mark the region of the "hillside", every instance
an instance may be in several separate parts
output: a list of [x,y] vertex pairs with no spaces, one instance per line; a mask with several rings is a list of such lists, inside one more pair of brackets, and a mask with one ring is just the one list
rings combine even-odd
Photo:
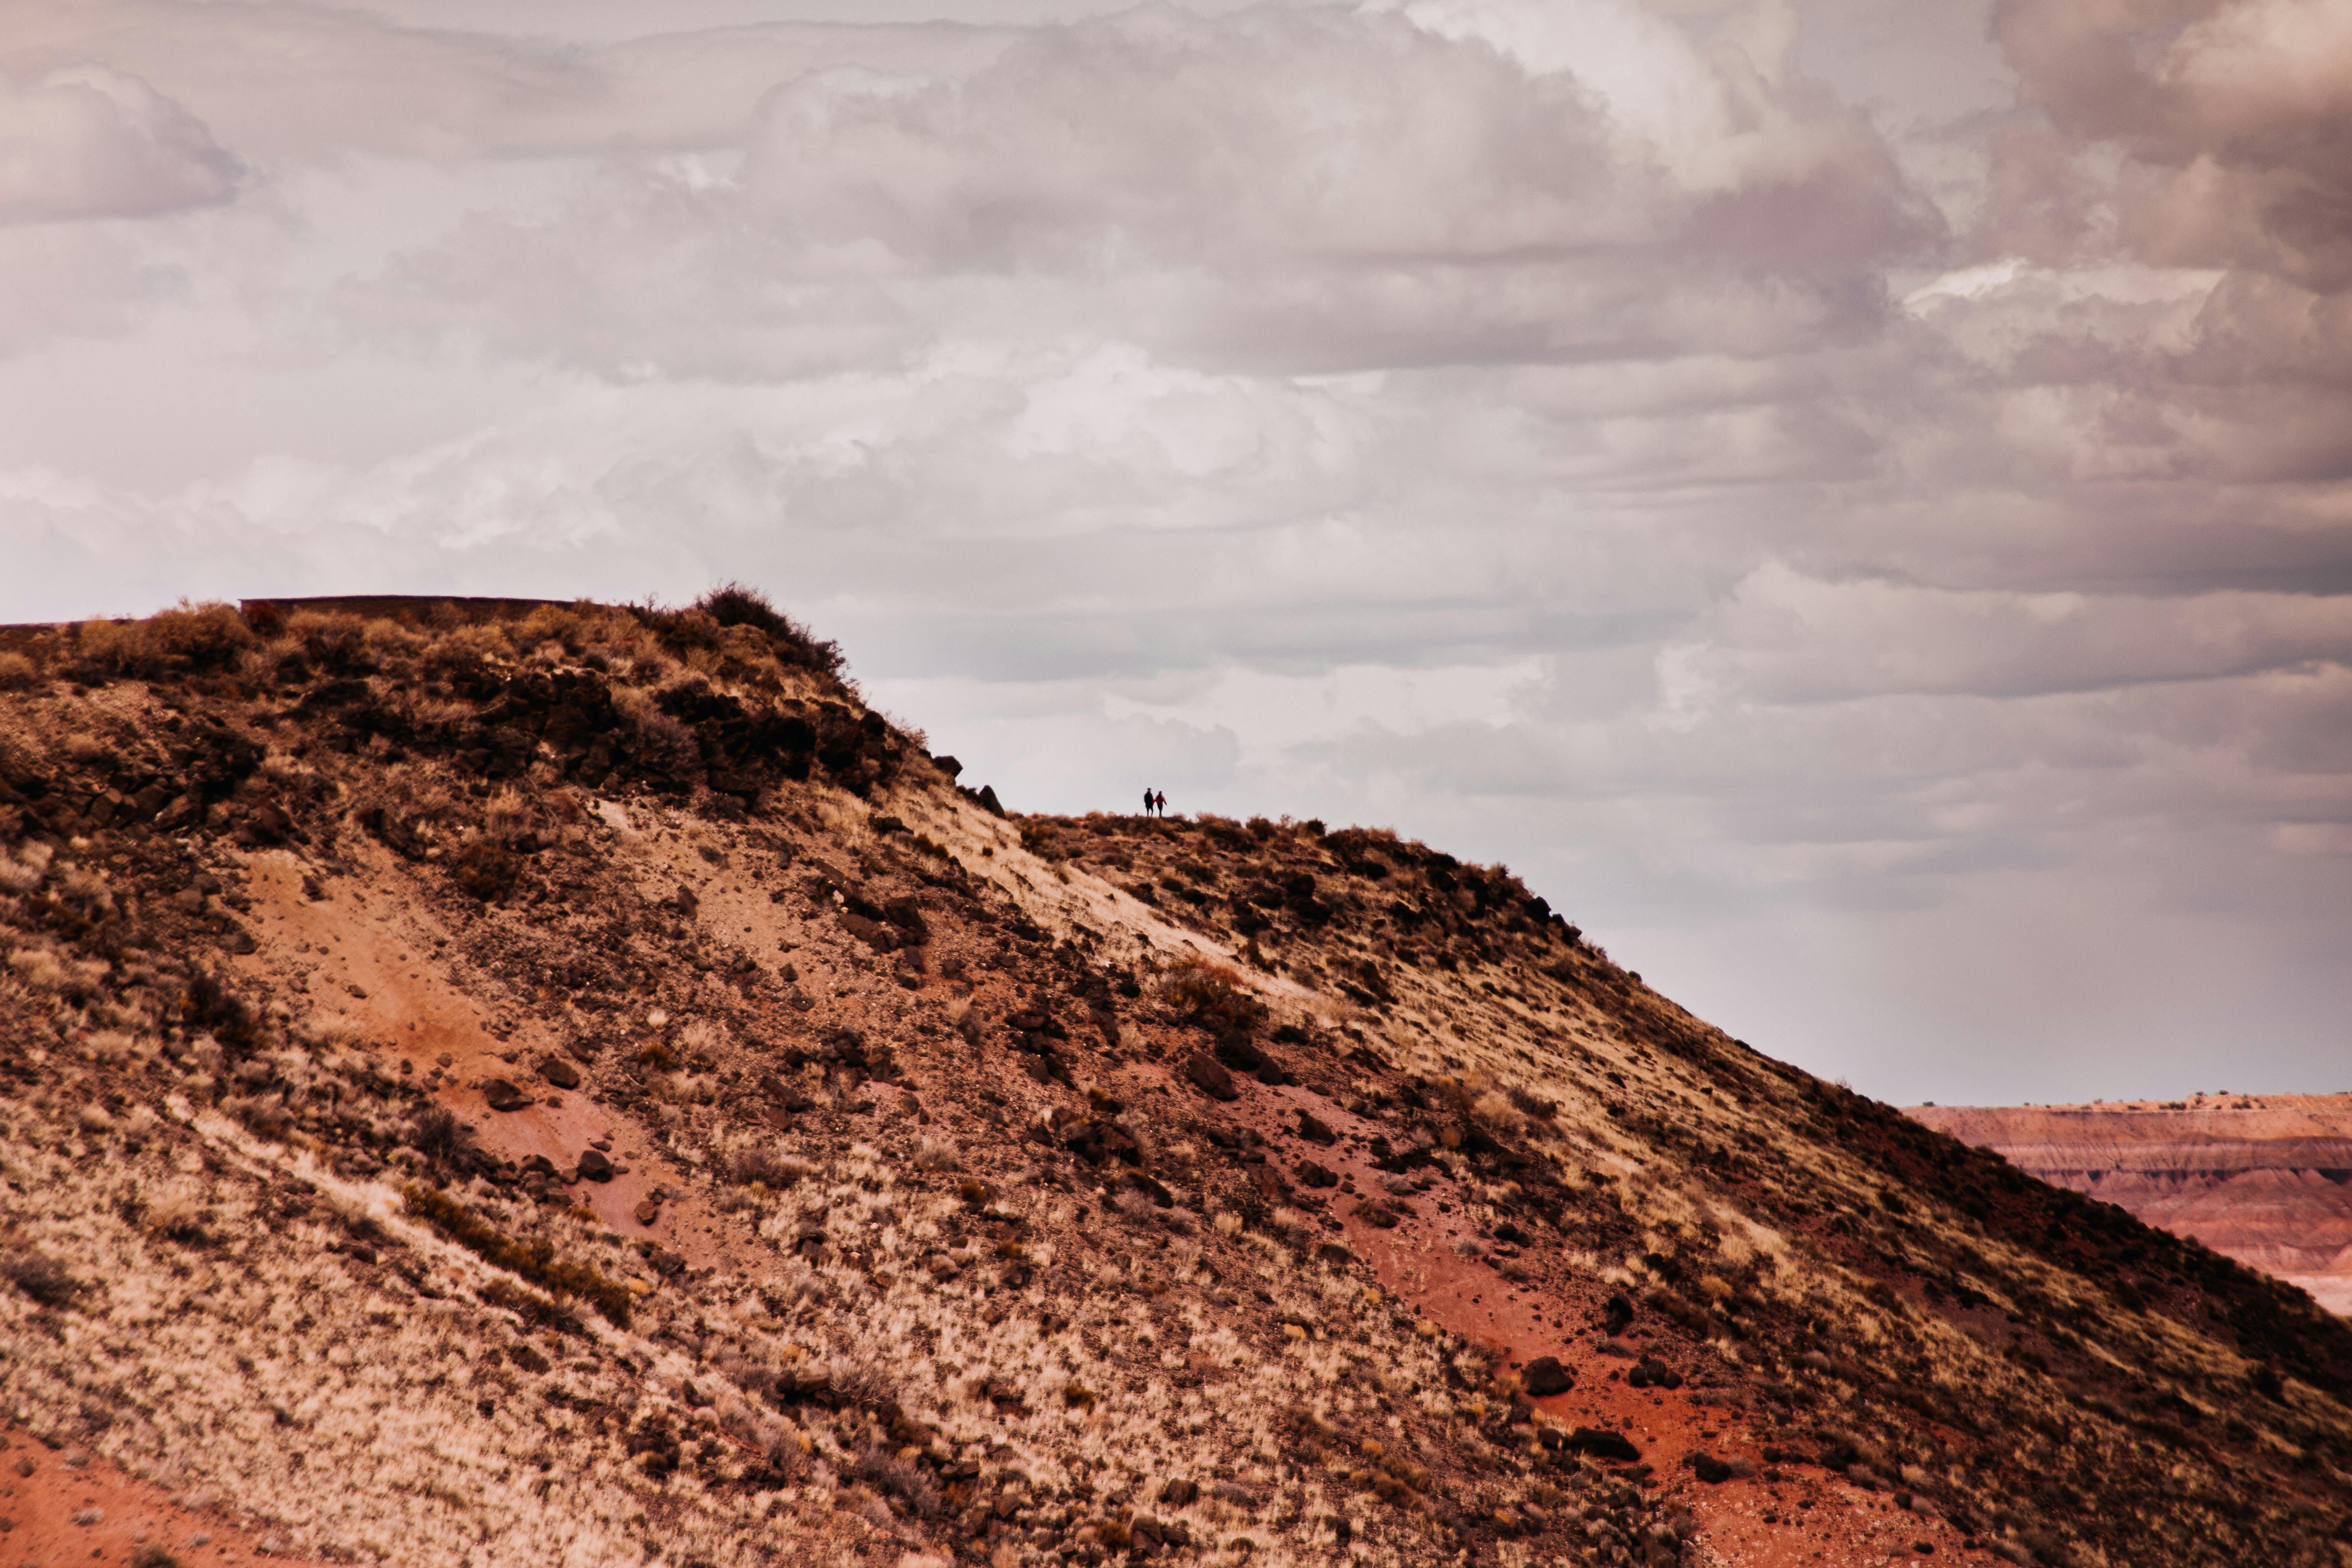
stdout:
[[220,606],[0,636],[1,1286],[0,1510],[26,1562],[297,1560],[431,1565],[978,1562],[1863,1563],[1916,1555],[1973,1563],[2343,1565],[2352,1552],[2352,1329],[2266,1277],[1748,1048],[1659,997],[1513,877],[1383,833],[1304,822],[1024,816],[859,699],[832,648],[746,593],[681,611],[434,600]]
[[2305,1096],[2203,1095],[2179,1101],[2011,1108],[1915,1107],[1906,1113],[1928,1126],[1994,1152],[2038,1178],[2120,1205],[2146,1223],[2188,1237],[2304,1289],[2330,1311],[2352,1315],[2352,1094]]

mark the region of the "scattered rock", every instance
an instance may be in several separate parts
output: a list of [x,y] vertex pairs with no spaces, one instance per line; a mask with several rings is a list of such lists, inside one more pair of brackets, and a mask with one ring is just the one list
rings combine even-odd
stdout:
[[1338,1173],[1315,1161],[1301,1161],[1296,1167],[1296,1177],[1301,1184],[1310,1188],[1328,1188],[1338,1186],[1339,1179]]
[[582,1079],[576,1067],[560,1058],[550,1056],[542,1060],[539,1069],[543,1079],[559,1089],[574,1089],[579,1088]]
[[1701,1452],[1693,1455],[1690,1459],[1691,1468],[1701,1481],[1712,1485],[1720,1483],[1729,1479],[1736,1473],[1733,1467],[1715,1456]]
[[1521,1378],[1528,1393],[1533,1397],[1547,1397],[1570,1391],[1573,1386],[1572,1376],[1556,1356],[1546,1356],[1538,1358],[1527,1365]]
[[1333,1129],[1302,1108],[1297,1111],[1299,1135],[1320,1146],[1329,1146],[1336,1142],[1338,1135]]
[[1579,1426],[1570,1434],[1567,1446],[1572,1450],[1599,1458],[1629,1463],[1638,1461],[1641,1456],[1638,1448],[1621,1433],[1607,1429]]
[[578,1160],[577,1170],[582,1179],[602,1183],[609,1182],[615,1172],[610,1158],[603,1152],[591,1148],[583,1152]]
[[635,1205],[635,1215],[639,1224],[651,1226],[660,1215],[660,1204],[654,1198],[649,1196]]
[[1180,1508],[1191,1505],[1199,1497],[1199,1488],[1196,1482],[1190,1479],[1172,1479],[1163,1484],[1159,1500],[1164,1505]]
[[1656,1387],[1674,1389],[1681,1387],[1684,1380],[1680,1374],[1655,1358],[1646,1356],[1640,1359],[1635,1367],[1626,1374],[1626,1384],[1634,1388]]
[[1202,1053],[1194,1052],[1186,1060],[1183,1070],[1187,1080],[1215,1100],[1230,1101],[1240,1098],[1230,1072],[1215,1059]]
[[524,1093],[508,1079],[491,1079],[483,1086],[486,1100],[492,1110],[501,1112],[519,1110],[534,1103],[534,1097]]

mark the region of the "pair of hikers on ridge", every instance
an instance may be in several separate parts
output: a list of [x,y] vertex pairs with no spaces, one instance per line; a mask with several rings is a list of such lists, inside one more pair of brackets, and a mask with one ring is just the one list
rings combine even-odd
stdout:
[[1147,816],[1157,816],[1164,817],[1167,799],[1163,792],[1156,793],[1148,787],[1143,795],[1144,813]]

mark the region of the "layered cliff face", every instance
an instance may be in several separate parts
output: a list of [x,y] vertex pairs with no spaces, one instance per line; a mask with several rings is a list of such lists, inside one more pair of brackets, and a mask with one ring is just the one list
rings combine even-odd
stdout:
[[2188,1237],[2303,1289],[2332,1312],[2352,1315],[2352,1095],[2323,1096],[2202,1096],[2184,1101],[2013,1108],[1916,1107],[1908,1113],[1926,1125],[1996,1153],[2039,1178],[2123,1207],[2148,1225]]
[[11,1550],[447,1564],[990,1562],[1850,1563],[1910,1554],[2015,1563],[2343,1564],[2352,1535],[2352,1332],[2271,1279],[1747,1048],[1658,997],[1512,877],[1382,833],[1290,822],[1013,816],[843,683],[830,649],[747,595],[685,612],[444,603],[225,609],[0,637],[0,1309]]

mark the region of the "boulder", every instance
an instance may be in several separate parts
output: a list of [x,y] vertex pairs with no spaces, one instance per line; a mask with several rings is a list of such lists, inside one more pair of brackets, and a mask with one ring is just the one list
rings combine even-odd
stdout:
[[1522,1381],[1528,1394],[1535,1397],[1546,1397],[1568,1392],[1573,1387],[1572,1376],[1556,1357],[1548,1355],[1538,1358],[1528,1365],[1523,1373]]
[[1231,1073],[1215,1059],[1202,1053],[1195,1052],[1188,1057],[1183,1068],[1186,1079],[1203,1092],[1216,1100],[1229,1101],[1239,1099]]
[[609,1182],[614,1173],[612,1162],[604,1152],[591,1148],[582,1152],[577,1163],[578,1173],[583,1179],[601,1183]]
[[534,1097],[525,1093],[510,1081],[501,1079],[489,1080],[483,1087],[486,1100],[492,1111],[508,1112],[518,1110],[535,1103]]
[[1630,1463],[1640,1460],[1640,1450],[1621,1433],[1612,1430],[1579,1426],[1570,1435],[1568,1447],[1575,1451],[1601,1459]]

